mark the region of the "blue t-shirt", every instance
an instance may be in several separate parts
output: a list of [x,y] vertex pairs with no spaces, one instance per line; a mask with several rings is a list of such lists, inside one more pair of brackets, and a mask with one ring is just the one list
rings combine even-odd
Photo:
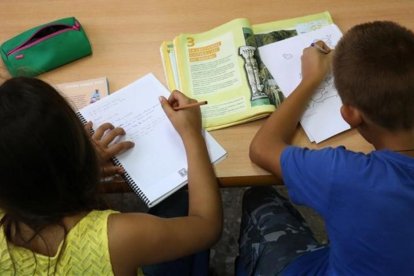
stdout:
[[324,218],[329,239],[329,247],[303,255],[292,262],[283,272],[288,275],[414,275],[414,158],[386,150],[375,151],[370,154],[356,153],[342,147],[317,150],[287,147],[282,154],[281,161],[283,178],[291,199],[295,204],[308,206],[315,210]]

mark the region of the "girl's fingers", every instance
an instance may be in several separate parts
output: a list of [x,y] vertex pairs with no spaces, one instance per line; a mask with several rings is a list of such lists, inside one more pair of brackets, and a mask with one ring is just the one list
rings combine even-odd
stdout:
[[100,140],[103,136],[107,130],[111,130],[115,128],[114,127],[111,123],[105,123],[101,125],[95,130],[95,132],[92,136],[93,139],[96,140]]

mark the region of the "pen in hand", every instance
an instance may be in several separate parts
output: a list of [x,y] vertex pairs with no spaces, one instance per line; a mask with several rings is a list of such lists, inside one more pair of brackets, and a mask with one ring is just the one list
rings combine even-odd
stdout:
[[330,50],[327,50],[323,48],[316,43],[311,43],[311,47],[313,47],[320,51],[320,52],[325,54],[329,54]]
[[177,111],[180,110],[193,107],[198,106],[204,105],[208,103],[207,101],[199,101],[201,102],[197,102],[184,105],[172,108]]

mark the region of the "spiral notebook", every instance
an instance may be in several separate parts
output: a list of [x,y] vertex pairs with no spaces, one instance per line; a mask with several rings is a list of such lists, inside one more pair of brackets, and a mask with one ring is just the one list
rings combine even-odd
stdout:
[[[115,126],[119,126],[125,129],[126,135],[120,139],[132,140],[135,144],[134,148],[115,157],[114,163],[124,168],[126,172],[123,176],[125,180],[140,198],[150,207],[154,206],[183,186],[187,183],[187,160],[183,142],[164,112],[159,102],[159,96],[168,97],[169,92],[152,74],[148,74],[125,87],[94,103],[79,110],[78,115],[83,122],[92,121],[95,128],[105,122],[110,122]],[[203,131],[211,162],[215,163],[225,158],[227,154],[224,149],[207,131]]]

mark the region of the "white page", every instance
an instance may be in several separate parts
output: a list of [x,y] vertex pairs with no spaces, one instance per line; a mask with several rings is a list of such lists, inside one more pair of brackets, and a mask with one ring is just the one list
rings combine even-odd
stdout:
[[[151,73],[95,103],[82,109],[81,113],[86,121],[92,121],[95,128],[105,122],[109,122],[116,126],[124,128],[126,133],[122,140],[132,140],[135,144],[134,148],[116,157],[140,189],[153,205],[157,203],[167,195],[187,183],[187,161],[183,142],[161,107],[159,100],[160,94],[168,98],[169,92]],[[211,159],[213,163],[223,157],[227,152],[207,133],[205,137]]]
[[[260,47],[259,52],[262,60],[276,81],[285,96],[289,96],[301,81],[301,57],[304,48],[308,47],[311,43],[322,39],[330,48],[334,48],[342,34],[336,25],[332,24],[311,32],[306,33],[290,38]],[[340,114],[341,101],[334,86],[332,76],[328,76],[313,97],[301,120],[301,123],[308,137],[318,143],[332,136],[345,130],[349,129],[349,125],[343,120]]]

